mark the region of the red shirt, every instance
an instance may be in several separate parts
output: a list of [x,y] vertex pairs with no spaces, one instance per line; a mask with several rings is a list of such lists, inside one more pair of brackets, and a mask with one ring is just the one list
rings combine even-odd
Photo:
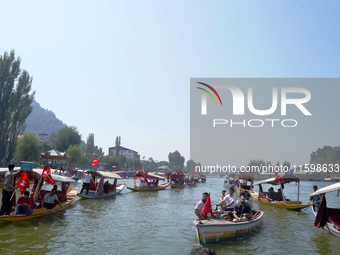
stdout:
[[[31,198],[27,198],[26,201],[24,197],[20,197],[17,202],[17,204],[27,203],[27,204],[31,206],[32,209],[33,206],[33,202]],[[21,205],[21,208],[26,209],[27,209],[27,206],[25,205]]]

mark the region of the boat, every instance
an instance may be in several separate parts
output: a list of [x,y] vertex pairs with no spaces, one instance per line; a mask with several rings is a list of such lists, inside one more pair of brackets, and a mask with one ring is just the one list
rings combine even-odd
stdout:
[[[164,184],[159,184],[160,179],[161,180],[166,180],[166,179],[158,175],[153,174],[145,172],[142,171],[142,170],[134,174],[133,179],[134,177],[134,187],[126,187],[130,190],[139,192],[152,191],[164,190],[165,189],[170,185],[170,181]],[[136,186],[136,180],[140,180],[140,185]]]
[[[82,193],[78,193],[77,196],[88,199],[113,197],[119,194],[120,194],[125,187],[126,185],[125,183],[119,184],[117,186],[117,180],[122,178],[119,175],[111,172],[99,171],[89,171],[92,177],[88,194]],[[104,180],[106,179],[114,179],[114,180],[113,184],[108,183],[107,193],[104,192]],[[84,191],[85,193],[85,188]]]
[[233,178],[229,175],[224,175],[225,178],[224,179],[223,184],[225,188],[225,189],[229,190],[230,188],[234,187],[234,178]]
[[[312,205],[311,203],[302,204],[302,203],[303,202],[299,201],[300,185],[300,180],[298,177],[291,175],[285,175],[283,180],[282,181],[278,181],[278,180],[274,178],[270,178],[253,184],[259,186],[259,192],[257,192],[250,190],[250,194],[254,201],[263,204],[280,208],[283,208],[293,210],[298,210],[303,209]],[[275,201],[271,202],[266,199],[266,196],[268,192],[263,192],[262,184],[278,185],[280,185],[283,201]],[[297,201],[291,201],[285,198],[283,190],[283,184],[286,184],[291,182],[295,182],[298,184]]]
[[165,173],[166,178],[171,181],[171,188],[180,189],[185,187],[185,181],[186,177],[185,176],[185,172],[183,171],[182,173],[178,172],[172,172],[174,173],[168,172],[170,173]]
[[251,219],[247,221],[240,221],[234,222],[230,220],[227,220],[223,218],[214,218],[207,220],[199,220],[201,221],[194,220],[193,222],[198,240],[200,244],[214,243],[226,240],[227,239],[245,234],[252,231],[257,227],[261,226],[262,222],[262,219],[264,212],[260,211],[251,211],[252,215]]
[[[10,222],[30,220],[30,219],[34,218],[48,215],[68,208],[75,198],[79,188],[70,188],[70,184],[76,182],[68,177],[51,174],[54,181],[62,182],[62,190],[64,187],[65,191],[59,191],[55,194],[59,197],[58,198],[62,205],[60,208],[59,204],[52,209],[48,209],[44,208],[36,207],[32,209],[33,213],[34,214],[28,215],[19,214],[15,216],[13,211],[10,215],[0,216],[0,221],[6,221]],[[35,200],[39,192],[41,201],[43,198],[50,190],[41,190],[45,177],[42,176],[42,169],[33,169],[32,171],[21,171],[15,172],[13,176],[15,180],[19,180],[23,173],[26,172],[27,176],[29,180],[34,180],[31,198]],[[15,194],[13,198],[16,205],[16,201]]]
[[197,185],[194,181],[193,183],[185,183],[185,186],[188,187],[197,187]]
[[239,172],[234,178],[234,183],[237,194],[238,194],[241,192],[250,191],[252,190],[254,178],[252,174],[250,173],[243,172]]
[[325,193],[340,190],[340,182],[333,184],[320,189],[313,193],[308,196],[320,195],[321,199],[320,205],[318,213],[315,212],[313,207],[312,205],[312,210],[315,217],[315,221],[314,225],[319,228],[323,228],[324,227],[331,233],[336,236],[340,238],[340,209],[336,208],[328,208],[326,202]]

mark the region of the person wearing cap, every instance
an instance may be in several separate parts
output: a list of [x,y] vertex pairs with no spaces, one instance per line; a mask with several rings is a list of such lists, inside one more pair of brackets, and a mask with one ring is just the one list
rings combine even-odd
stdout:
[[25,191],[23,197],[21,197],[18,199],[16,209],[14,215],[21,214],[31,215],[34,212],[31,210],[33,206],[33,201],[30,197],[29,199],[30,192],[29,191]]
[[273,202],[275,198],[275,195],[273,187],[270,187],[268,190],[267,199],[269,202]]
[[62,205],[59,200],[56,194],[56,190],[54,189],[52,189],[51,192],[47,193],[44,197],[42,201],[42,203],[43,207],[44,207],[48,209],[53,209],[54,207],[54,201],[57,201],[59,204],[61,209]]

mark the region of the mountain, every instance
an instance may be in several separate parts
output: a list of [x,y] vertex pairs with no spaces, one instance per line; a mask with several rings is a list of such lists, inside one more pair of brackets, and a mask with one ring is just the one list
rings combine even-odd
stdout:
[[27,126],[25,132],[26,133],[32,132],[38,134],[45,133],[49,135],[53,132],[58,132],[58,130],[67,126],[67,125],[62,122],[62,121],[58,119],[52,111],[45,109],[40,106],[40,104],[35,101],[33,101],[32,106],[33,106],[33,110],[32,112],[26,120],[26,124]]

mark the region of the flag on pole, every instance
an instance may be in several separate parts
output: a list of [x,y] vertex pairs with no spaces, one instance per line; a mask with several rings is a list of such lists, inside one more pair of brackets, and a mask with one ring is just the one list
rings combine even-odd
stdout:
[[210,193],[209,194],[207,200],[204,205],[203,210],[202,208],[201,214],[205,219],[211,217],[213,213],[212,212],[211,206]]
[[279,181],[284,181],[284,176],[282,174],[278,174],[278,172],[275,172],[275,181],[281,182]]
[[91,164],[91,167],[95,167],[99,162],[99,160],[94,158]]
[[46,182],[52,185],[56,184],[55,183],[51,175],[51,171],[49,167],[47,166],[45,166],[43,171],[42,176],[44,176],[46,178]]
[[185,170],[183,168],[183,175],[185,175]]
[[25,170],[23,175],[22,175],[18,184],[18,188],[20,188],[20,191],[22,195],[23,195],[26,190],[26,188],[29,188],[30,184],[29,186],[29,182],[26,171]]

